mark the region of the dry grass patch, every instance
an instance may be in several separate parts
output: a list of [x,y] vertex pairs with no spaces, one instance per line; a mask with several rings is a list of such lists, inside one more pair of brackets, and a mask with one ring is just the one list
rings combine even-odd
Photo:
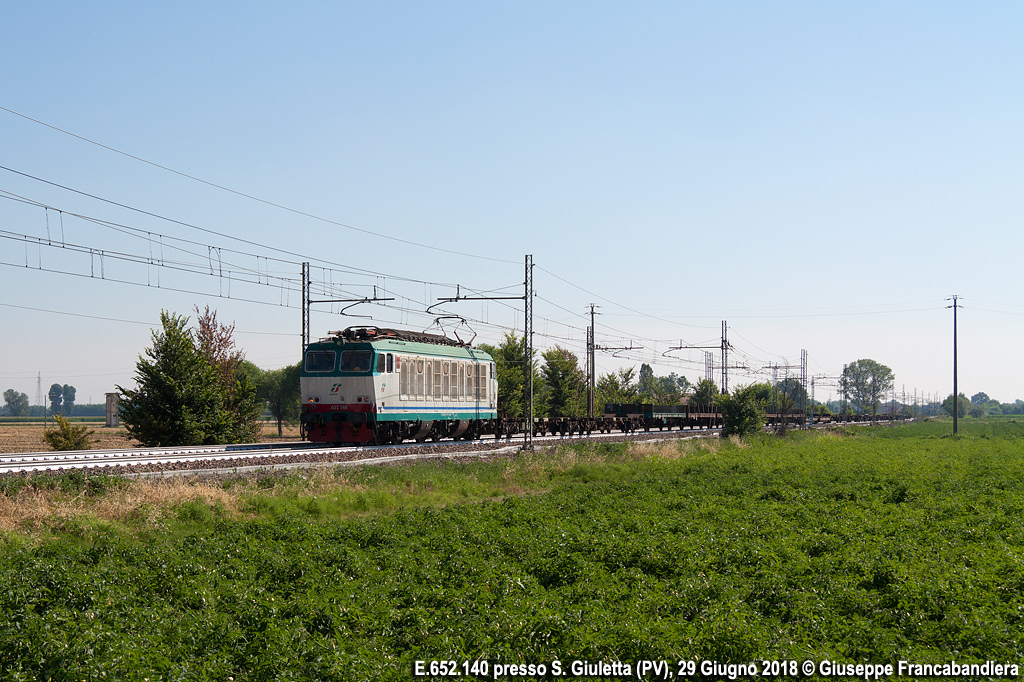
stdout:
[[740,449],[745,449],[750,445],[739,436],[734,434],[728,437],[729,442],[736,447]]
[[650,459],[655,457],[667,459],[678,459],[681,455],[681,448],[678,442],[665,442],[640,441],[636,442],[628,442],[626,449],[626,455],[636,461],[640,461]]
[[[323,508],[333,515],[380,511],[408,504],[446,504],[470,498],[529,494],[548,490],[564,475],[588,477],[587,467],[596,467],[596,476],[621,476],[621,466],[655,460],[676,460],[692,455],[715,453],[734,444],[744,448],[742,442],[728,442],[715,438],[632,442],[622,447],[549,447],[494,463],[499,468],[481,472],[456,466],[410,470],[408,478],[363,473],[331,467],[316,467],[284,476],[214,480],[179,477],[128,480],[86,479],[69,488],[62,482],[46,485],[31,484],[0,494],[0,531],[20,534],[62,530],[81,522],[125,523],[138,528],[162,527],[177,520],[203,520],[208,514],[204,507],[220,518],[253,518],[271,509],[273,513],[293,508],[303,511],[308,500],[327,499],[333,503]],[[603,465],[616,465],[610,475]]]
[[719,452],[723,446],[723,440],[714,436],[707,438],[702,438],[686,441],[687,447],[692,448],[689,452],[695,453],[702,453],[715,454]]
[[[43,438],[44,424],[40,421],[24,423],[8,423],[0,424],[0,452],[7,453],[34,452],[42,452],[51,450]],[[102,423],[84,422],[84,424],[95,431],[91,439],[91,449],[116,449],[138,447],[138,443],[129,438],[124,428],[105,427]]]
[[90,517],[98,520],[122,522],[132,520],[156,522],[165,517],[172,508],[183,503],[198,501],[223,510],[230,515],[239,515],[241,506],[240,500],[248,485],[226,490],[219,486],[188,479],[175,478],[156,481],[142,480],[129,481],[122,487],[109,489],[100,496],[94,497],[84,492],[73,494],[51,489],[24,488],[11,496],[0,496],[0,530],[7,531],[30,530],[58,526],[67,521],[82,517]]

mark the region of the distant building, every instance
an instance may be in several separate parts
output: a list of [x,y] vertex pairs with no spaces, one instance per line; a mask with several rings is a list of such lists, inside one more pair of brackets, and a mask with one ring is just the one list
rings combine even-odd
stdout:
[[106,420],[105,425],[108,427],[119,427],[119,412],[118,408],[119,402],[119,393],[114,392],[112,393],[106,393]]

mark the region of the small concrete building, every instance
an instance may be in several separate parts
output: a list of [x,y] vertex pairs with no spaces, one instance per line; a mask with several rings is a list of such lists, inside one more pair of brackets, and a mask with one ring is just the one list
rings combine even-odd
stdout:
[[119,412],[118,408],[119,402],[119,393],[115,392],[111,393],[106,393],[106,427],[119,427]]

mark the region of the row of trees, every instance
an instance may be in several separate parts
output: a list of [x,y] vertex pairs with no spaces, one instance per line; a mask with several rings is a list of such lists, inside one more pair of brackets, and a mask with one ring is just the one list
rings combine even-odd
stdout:
[[[1017,399],[1014,403],[1001,403],[997,400],[990,398],[984,391],[973,394],[969,400],[964,393],[960,393],[956,401],[956,407],[958,411],[958,417],[978,417],[1008,415],[1024,415],[1024,400]],[[951,393],[942,403],[942,408],[947,414],[952,415],[954,408],[954,399]]]
[[[587,411],[587,378],[575,354],[559,345],[540,353],[540,363],[533,362],[534,415],[540,417],[585,416]],[[655,376],[650,365],[642,364],[638,376],[636,368],[624,368],[598,377],[595,386],[595,408],[600,413],[605,403],[626,403],[647,402],[663,404],[677,403],[693,387],[686,378],[673,373],[663,377]],[[497,370],[499,401],[499,411],[508,418],[521,418],[526,411],[523,404],[527,350],[524,337],[507,332],[500,345],[480,344],[479,348],[489,353],[495,360]]]
[[[131,436],[146,445],[187,445],[250,441],[255,439],[261,418],[267,411],[277,421],[279,435],[283,424],[298,416],[300,363],[267,372],[247,361],[233,342],[234,325],[222,325],[208,307],[197,315],[196,328],[190,328],[186,317],[161,312],[161,330],[153,332],[152,345],[137,362],[134,390],[117,386],[121,396],[121,418]],[[639,368],[624,368],[603,375],[596,380],[595,407],[599,414],[607,403],[634,403],[677,404],[687,397],[691,405],[721,409],[728,433],[746,433],[764,426],[766,412],[787,412],[808,404],[806,389],[797,379],[787,378],[774,385],[756,383],[734,389],[730,395],[721,395],[714,381],[703,378],[695,384],[674,373],[659,378],[647,363]],[[559,346],[541,352],[539,362],[530,363],[534,387],[534,416],[541,417],[585,416],[588,382],[575,354]],[[524,413],[524,389],[527,351],[525,339],[508,332],[500,345],[480,344],[495,359],[499,389],[499,411],[508,418],[521,418]],[[871,359],[861,359],[847,365],[839,384],[849,400],[846,410],[875,415],[895,381],[891,369]],[[74,405],[74,387],[51,386],[51,401],[56,405]],[[980,392],[969,402],[962,395],[962,415],[992,403],[986,394]],[[3,394],[8,403],[21,405],[21,398],[10,391]]]
[[[48,395],[52,414],[61,414],[70,416],[74,412],[76,391],[75,387],[67,384],[62,385],[55,383],[50,387]],[[38,406],[36,410],[30,405],[27,394],[18,392],[13,389],[7,389],[3,394],[4,404],[4,413],[8,416],[18,417],[33,416],[33,412],[42,413],[42,408]]]
[[18,392],[13,389],[8,389],[4,391],[3,396],[5,403],[5,412],[7,416],[21,417],[30,415],[31,408],[27,394]]
[[[729,405],[730,409],[748,398],[758,401],[766,411],[789,411],[810,404],[806,389],[797,378],[785,378],[772,386],[766,383],[758,383],[733,391],[732,396],[721,396],[715,381],[705,378],[692,385],[686,378],[674,373],[661,377],[655,375],[650,365],[642,364],[638,375],[635,368],[624,368],[598,377],[595,387],[595,407],[600,413],[605,403],[634,403],[677,404],[686,396],[692,405],[711,407]],[[587,380],[575,354],[558,346],[540,353],[541,362],[532,368],[535,391],[534,415],[538,417],[582,416],[586,414]],[[524,369],[526,365],[525,338],[509,333],[499,346],[483,344],[479,346],[496,358],[499,387],[499,409],[510,419],[524,415],[523,401]],[[841,378],[841,387],[850,399],[849,409],[860,414],[876,414],[880,405],[893,386],[894,376],[890,368],[873,360],[861,359],[849,364]]]
[[73,412],[75,405],[76,391],[75,387],[67,384],[61,385],[54,382],[49,389],[48,395],[52,412],[70,416]]

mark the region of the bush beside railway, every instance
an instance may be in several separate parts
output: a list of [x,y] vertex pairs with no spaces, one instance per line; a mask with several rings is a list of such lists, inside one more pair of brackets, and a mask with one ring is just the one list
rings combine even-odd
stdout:
[[[762,657],[887,662],[1019,660],[1024,568],[1017,559],[1024,543],[1024,450],[1015,424],[995,433],[949,438],[925,424],[707,444],[669,444],[653,454],[619,446],[583,447],[506,462],[468,466],[427,464],[350,473],[310,495],[301,476],[220,486],[222,497],[196,498],[159,509],[148,502],[111,521],[92,515],[35,522],[35,534],[7,533],[1,560],[0,666],[8,679],[324,679],[409,679],[413,659],[464,658],[511,662],[712,658],[737,664]],[[91,490],[95,512],[121,492],[121,484]],[[81,495],[82,480],[57,495]],[[7,503],[34,491],[8,491]],[[432,480],[446,491],[433,497]]]

